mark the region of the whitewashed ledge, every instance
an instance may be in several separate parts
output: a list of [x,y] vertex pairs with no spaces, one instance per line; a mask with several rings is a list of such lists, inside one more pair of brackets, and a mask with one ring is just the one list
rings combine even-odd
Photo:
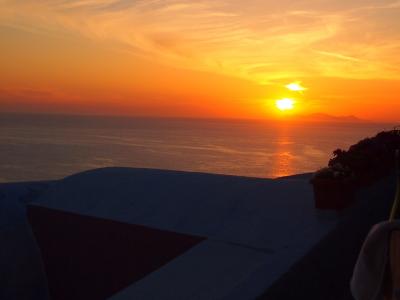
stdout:
[[49,299],[47,283],[39,250],[25,216],[25,208],[24,203],[33,199],[45,188],[51,183],[39,182],[41,183],[5,183],[0,184],[0,299],[18,299],[41,300]]
[[159,170],[123,168],[105,168],[77,174],[55,183],[33,202],[39,205],[76,213],[182,233],[203,236],[207,239],[154,272],[124,289],[112,297],[111,300],[134,299],[253,299],[262,293],[337,224],[337,216],[332,213],[321,213],[314,209],[312,191],[307,178],[294,179],[288,178],[277,180]]

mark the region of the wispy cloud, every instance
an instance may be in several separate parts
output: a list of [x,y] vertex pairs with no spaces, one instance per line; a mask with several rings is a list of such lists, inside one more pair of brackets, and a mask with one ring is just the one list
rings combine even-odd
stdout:
[[158,62],[184,68],[209,71],[241,77],[264,83],[285,77],[322,76],[361,78],[383,77],[388,78],[400,78],[400,73],[391,66],[400,64],[398,53],[400,49],[400,20],[396,17],[400,12],[400,1],[369,0],[365,1],[295,1],[283,0],[278,2],[257,0],[249,1],[212,1],[138,0],[134,1],[120,0],[81,0],[71,1],[61,0],[21,1],[2,0],[0,8],[0,24],[39,31],[56,30],[77,32],[89,38],[100,39],[124,45],[137,55],[142,55]]
[[361,59],[349,56],[343,54],[330,52],[324,51],[314,51],[318,54],[319,54],[335,58],[343,60],[351,61],[356,62],[366,62]]

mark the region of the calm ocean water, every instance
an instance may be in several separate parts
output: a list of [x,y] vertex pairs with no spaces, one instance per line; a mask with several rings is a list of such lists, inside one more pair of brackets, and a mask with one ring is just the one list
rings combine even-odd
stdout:
[[0,114],[0,182],[52,179],[58,179],[83,170],[111,166],[122,166],[194,171],[260,177],[276,177],[305,172],[313,171],[327,164],[333,150],[337,148],[345,148],[365,137],[375,135],[378,131],[392,128],[392,124],[358,123],[353,124],[337,123],[276,123],[256,121],[243,121],[123,118]]

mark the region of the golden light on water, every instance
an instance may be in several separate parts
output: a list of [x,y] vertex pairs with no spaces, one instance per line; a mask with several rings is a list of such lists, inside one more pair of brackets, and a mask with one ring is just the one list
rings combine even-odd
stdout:
[[281,111],[286,111],[293,110],[294,108],[295,101],[292,99],[288,98],[284,98],[276,101],[276,107]]

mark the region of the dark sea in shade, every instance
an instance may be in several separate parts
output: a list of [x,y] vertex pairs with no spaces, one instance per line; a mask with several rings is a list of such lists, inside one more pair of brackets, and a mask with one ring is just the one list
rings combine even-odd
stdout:
[[346,148],[363,138],[374,135],[381,130],[392,129],[394,124],[360,123],[294,123],[234,120],[163,119],[147,118],[67,116],[47,115],[0,114],[0,182],[56,179],[89,169],[114,166],[166,169],[273,178],[288,175],[313,171],[326,165],[334,149]]

